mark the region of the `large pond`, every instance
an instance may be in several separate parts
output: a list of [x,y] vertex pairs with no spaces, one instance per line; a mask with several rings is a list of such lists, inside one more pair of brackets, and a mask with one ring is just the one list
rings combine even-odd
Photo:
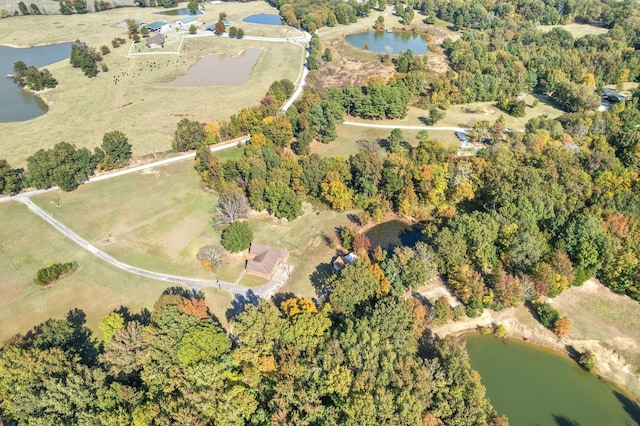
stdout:
[[480,373],[482,384],[486,387],[488,396],[497,411],[507,416],[511,426],[545,425],[552,426],[610,426],[637,425],[640,420],[640,413],[637,406],[618,390],[614,389],[596,376],[585,371],[577,363],[566,357],[540,347],[513,339],[502,340],[491,336],[471,335],[465,339],[472,367]]
[[170,16],[192,15],[198,15],[203,13],[202,11],[198,10],[194,13],[192,14],[188,8],[179,8],[177,9],[173,9],[164,11],[154,12],[153,11],[154,14]]
[[365,49],[365,45],[369,45],[367,50],[374,52],[396,54],[411,49],[414,54],[428,54],[427,39],[424,35],[402,32],[369,31],[370,32],[351,34],[346,36],[346,42],[353,46],[361,49]]
[[229,54],[221,54],[205,56],[189,69],[185,75],[171,82],[158,84],[158,86],[167,87],[197,87],[214,86],[237,85],[242,84],[247,81],[253,68],[261,54],[261,49],[257,48],[250,48],[245,50],[235,57]]
[[261,24],[281,26],[282,22],[280,16],[275,14],[255,14],[247,17],[242,20],[243,22]]
[[[17,48],[6,46],[0,46],[0,122],[13,122],[29,120],[44,114],[48,111],[47,105],[38,97],[29,91],[23,90],[10,78],[5,77],[13,72],[13,66],[16,61],[23,61],[28,66],[43,67],[60,61],[70,57],[72,43],[59,44],[26,48]],[[54,78],[56,73],[52,73]]]
[[414,247],[416,243],[420,240],[422,236],[421,231],[399,220],[392,220],[375,226],[368,230],[365,235],[368,237],[373,247],[380,246],[385,249],[391,250],[395,247],[402,246]]

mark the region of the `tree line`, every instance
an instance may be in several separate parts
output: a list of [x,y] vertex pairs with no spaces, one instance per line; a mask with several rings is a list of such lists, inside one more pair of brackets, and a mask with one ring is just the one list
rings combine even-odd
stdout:
[[[456,425],[460,424],[505,425],[508,421],[495,413],[460,341],[424,337],[426,311],[419,302],[379,294],[342,313],[330,303],[317,304],[308,299],[285,297],[275,304],[253,300],[233,315],[233,330],[225,330],[207,308],[205,300],[182,289],[167,289],[152,309],[135,314],[123,308],[106,316],[100,323],[101,336],[95,335],[85,326],[84,312],[73,310],[63,319],[50,319],[28,333],[6,342],[0,352],[0,416],[6,421],[16,420],[20,425],[51,424],[149,425],[182,424],[265,425],[274,424],[333,424]],[[347,280],[348,268],[337,280]]]

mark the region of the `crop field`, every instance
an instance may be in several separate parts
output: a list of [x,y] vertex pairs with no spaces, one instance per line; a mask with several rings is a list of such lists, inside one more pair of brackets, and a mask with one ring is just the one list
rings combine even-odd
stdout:
[[[109,69],[91,80],[65,60],[47,67],[59,83],[58,87],[43,93],[43,97],[51,106],[50,111],[42,116],[25,122],[0,123],[0,132],[4,135],[0,144],[0,152],[13,166],[24,166],[26,158],[41,148],[48,148],[59,142],[64,141],[92,149],[100,144],[104,133],[114,130],[121,130],[129,137],[135,156],[168,150],[178,121],[184,117],[204,122],[213,122],[226,119],[244,107],[256,105],[266,92],[273,81],[285,78],[295,82],[299,75],[303,52],[300,46],[289,43],[273,43],[202,35],[212,33],[203,31],[197,36],[185,38],[180,55],[168,54],[128,56],[129,43],[114,49],[110,41],[117,37],[127,38],[126,28],[116,25],[128,19],[161,20],[168,17],[150,14],[158,8],[122,8],[103,12],[78,15],[25,16],[3,19],[0,28],[0,44],[12,45],[21,47],[71,41],[78,39],[97,49],[104,44],[112,51],[102,59]],[[211,54],[228,53],[235,55],[250,47],[261,48],[262,52],[247,83],[235,86],[171,88],[156,86],[156,83],[171,81],[182,75],[203,56]],[[208,5],[204,15],[200,15],[199,22],[215,21],[220,11],[225,10],[233,21],[249,14],[275,10],[263,3],[246,4]],[[241,23],[246,35],[295,36],[300,32],[291,28]],[[301,59],[283,61],[284,57]]]
[[[0,203],[0,220],[3,224],[0,234],[0,301],[0,342],[18,333],[25,333],[36,325],[50,318],[63,318],[69,310],[77,308],[85,312],[88,326],[96,332],[98,322],[112,310],[126,305],[132,313],[146,307],[150,309],[168,284],[132,275],[111,266],[83,250],[38,217],[30,213],[25,206],[16,202]],[[77,261],[78,269],[71,275],[62,279],[47,289],[41,289],[32,282],[38,270],[54,263]]]

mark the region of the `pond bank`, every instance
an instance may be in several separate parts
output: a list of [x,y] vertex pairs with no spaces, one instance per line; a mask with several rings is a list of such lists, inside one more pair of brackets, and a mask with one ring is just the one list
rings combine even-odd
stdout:
[[[433,327],[432,332],[442,337],[449,335],[460,337],[470,332],[475,331],[481,326],[489,326],[493,324],[503,324],[508,336],[524,340],[569,356],[569,346],[581,351],[589,348],[596,356],[596,366],[599,376],[605,380],[625,390],[634,400],[636,404],[640,404],[640,377],[636,372],[634,367],[611,347],[606,343],[599,340],[567,337],[560,338],[540,324],[526,307],[519,306],[498,311],[485,310],[481,316],[476,318],[465,318],[457,322],[452,322],[440,327]],[[597,291],[603,293],[610,291],[594,279],[586,281],[581,287],[574,288],[576,291],[589,292]],[[432,284],[436,286],[442,284]]]

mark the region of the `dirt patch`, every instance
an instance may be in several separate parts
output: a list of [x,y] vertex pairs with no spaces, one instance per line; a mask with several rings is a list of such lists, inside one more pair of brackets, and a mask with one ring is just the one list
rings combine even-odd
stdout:
[[381,63],[377,56],[370,52],[362,52],[360,57],[350,50],[351,48],[347,46],[343,39],[335,39],[323,43],[324,48],[328,48],[332,51],[333,60],[324,64],[316,73],[315,78],[315,87],[319,90],[323,90],[327,87],[333,86],[342,87],[353,85],[364,86],[371,77],[380,77],[386,81],[395,74],[395,69],[392,64],[385,64]]
[[[485,310],[479,318],[467,318],[431,329],[438,336],[457,335],[474,330],[481,326],[490,326],[494,324],[502,324],[509,335],[567,354],[570,347],[580,351],[590,349],[596,356],[596,368],[600,376],[623,387],[634,396],[636,400],[640,399],[640,375],[636,364],[640,358],[640,325],[638,303],[625,296],[615,294],[595,280],[589,280],[579,287],[574,287],[566,291],[560,296],[550,301],[553,307],[572,320],[572,330],[567,338],[559,338],[552,332],[541,325],[526,307],[520,306],[497,311]],[[440,282],[435,282],[418,290],[432,302],[438,297],[449,293],[447,288]]]

